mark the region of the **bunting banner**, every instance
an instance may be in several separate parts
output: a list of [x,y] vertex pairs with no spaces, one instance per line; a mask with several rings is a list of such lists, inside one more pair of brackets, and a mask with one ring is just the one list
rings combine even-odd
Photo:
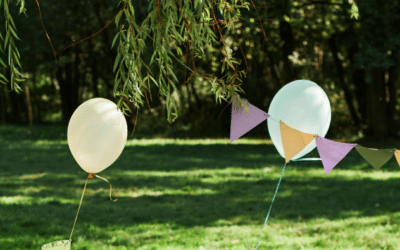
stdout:
[[[247,116],[245,108],[240,108],[236,105],[232,105],[231,127],[231,131],[230,138],[231,144],[235,140],[239,138],[268,118],[269,114],[254,106],[249,103],[249,111]],[[247,104],[246,100],[243,99],[241,100]]]
[[[285,163],[288,163],[297,154],[301,151],[315,139],[316,139],[317,150],[321,158],[326,175],[354,148],[356,148],[357,152],[370,164],[376,169],[379,169],[390,160],[390,158],[394,155],[400,167],[400,150],[394,149],[376,149],[363,147],[355,143],[346,143],[329,140],[319,135],[314,135],[300,131],[289,126],[284,121],[280,120],[279,121],[281,136],[284,152]],[[233,105],[232,106],[231,134],[230,139],[231,142],[238,139],[266,119],[270,119],[277,121],[274,119],[267,113],[250,104],[249,105],[249,113],[247,116],[244,108],[240,109]],[[247,101],[242,99],[243,101],[247,103]]]

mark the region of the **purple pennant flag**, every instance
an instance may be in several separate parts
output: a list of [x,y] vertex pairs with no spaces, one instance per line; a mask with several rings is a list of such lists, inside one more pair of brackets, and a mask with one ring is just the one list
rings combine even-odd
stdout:
[[[241,110],[236,104],[235,107],[232,103],[231,131],[230,138],[231,143],[245,134],[263,121],[267,119],[270,115],[256,107],[250,104],[249,105],[249,112],[247,116],[244,106]],[[247,103],[248,102],[242,99],[243,102]]]
[[325,138],[318,135],[316,139],[316,143],[318,152],[321,158],[326,174],[328,174],[346,155],[358,144],[348,143],[343,143],[329,140]]

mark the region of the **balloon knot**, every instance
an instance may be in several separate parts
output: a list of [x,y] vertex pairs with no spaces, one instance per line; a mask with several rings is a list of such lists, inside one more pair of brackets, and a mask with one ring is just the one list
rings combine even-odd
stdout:
[[94,174],[90,173],[89,172],[88,179],[93,179],[93,175]]

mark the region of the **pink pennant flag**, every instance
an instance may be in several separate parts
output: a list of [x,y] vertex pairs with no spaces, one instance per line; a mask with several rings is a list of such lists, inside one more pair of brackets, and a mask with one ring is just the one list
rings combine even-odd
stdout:
[[[256,107],[250,104],[249,105],[249,111],[247,116],[244,106],[241,110],[237,105],[232,105],[231,130],[230,138],[231,144],[235,140],[239,138],[268,118],[270,115]],[[248,102],[242,99],[243,102],[247,103]]]
[[343,143],[330,140],[327,139],[318,135],[316,139],[316,143],[318,152],[321,158],[326,174],[328,174],[346,155],[358,144],[352,143]]

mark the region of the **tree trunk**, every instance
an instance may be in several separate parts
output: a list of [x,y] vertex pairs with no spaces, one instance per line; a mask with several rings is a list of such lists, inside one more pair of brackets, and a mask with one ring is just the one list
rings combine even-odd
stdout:
[[[115,51],[111,49],[111,42],[109,38],[108,30],[106,28],[101,34],[107,51],[109,56],[108,57],[110,61],[110,65],[113,65],[115,59],[117,55]],[[96,16],[101,27],[101,28],[105,27],[106,23],[103,16],[101,15],[101,11],[100,9],[101,7],[98,1],[99,0],[94,0],[93,4],[95,11]],[[111,66],[110,69],[112,69]],[[118,45],[113,45],[116,46]]]
[[[60,91],[62,110],[62,121],[67,124],[72,114],[71,111],[72,110],[71,95],[72,91],[71,90],[71,83],[70,85],[71,79],[70,73],[71,64],[72,63],[68,62],[62,67],[58,67],[56,72],[56,76],[58,83],[60,87]],[[64,79],[64,75],[66,76]]]
[[4,124],[3,125],[7,123],[7,116],[6,103],[7,105],[5,93],[6,86],[4,85],[5,86],[0,86],[0,124]]
[[388,73],[389,75],[388,84],[387,88],[388,92],[387,109],[389,121],[388,120],[389,128],[389,136],[391,137],[400,138],[398,134],[400,124],[399,123],[399,119],[398,112],[396,112],[396,107],[399,103],[397,97],[397,91],[399,83],[400,78],[399,75],[399,70],[400,70],[398,66],[395,66],[390,68]]
[[93,57],[90,58],[90,59],[92,63],[91,67],[92,81],[92,88],[94,96],[95,97],[100,97],[98,86],[98,79],[97,64],[96,59]]
[[31,101],[29,89],[28,83],[26,80],[24,83],[25,87],[26,101],[29,120],[30,132],[30,134],[33,134],[33,114]]
[[[276,83],[278,84],[279,88],[283,87],[284,85],[278,71],[273,58],[274,58],[271,54],[268,49],[267,41],[264,41],[264,36],[260,36],[261,38],[262,43],[264,46],[264,50],[266,54],[266,61],[269,61],[269,66],[272,74],[272,78],[275,79]],[[255,59],[256,61],[256,58]]]
[[202,102],[199,97],[196,91],[194,86],[193,79],[187,83],[190,84],[191,90],[192,93],[195,99],[197,110],[201,110],[200,109],[202,105]]
[[377,68],[371,68],[370,74],[371,72],[372,81],[367,84],[367,122],[369,132],[368,134],[374,141],[380,142],[388,139],[389,134],[388,131],[388,122],[385,95],[384,70]]
[[[10,121],[13,123],[19,123],[23,122],[24,118],[23,120],[24,115],[20,113],[22,112],[21,107],[21,100],[20,95],[22,94],[18,94],[14,91],[16,90],[11,90],[11,88],[10,84],[11,83],[7,84],[8,88],[8,94],[10,103],[11,111]],[[6,73],[5,77],[11,82],[11,74],[9,70],[7,70]]]
[[72,94],[72,104],[70,113],[72,117],[72,115],[75,110],[79,105],[80,89],[81,81],[80,76],[80,72],[79,70],[81,62],[80,58],[80,54],[81,50],[79,45],[75,49],[74,53],[75,59],[73,70],[73,81],[67,81],[67,84],[71,84]]
[[337,36],[337,34],[334,34],[329,40],[329,44],[332,52],[338,75],[341,88],[343,89],[345,95],[345,99],[351,115],[352,119],[357,127],[360,123],[359,119],[354,107],[353,102],[353,97],[347,83],[345,82],[344,71],[340,60],[338,57],[338,51],[336,45],[335,39]]
[[292,54],[294,50],[293,41],[293,35],[290,23],[284,20],[280,20],[280,35],[281,39],[283,42],[282,50],[284,67],[284,77],[283,77],[285,82],[288,83],[297,79],[297,75],[291,63],[288,58],[288,56]]
[[[360,68],[358,69],[354,69],[352,73],[352,78],[355,89],[356,98],[358,103],[358,110],[361,116],[360,121],[365,124],[366,122],[367,113],[366,98],[366,89],[365,74],[365,70]],[[359,47],[357,43],[354,43],[350,48],[348,54],[349,52],[349,58],[351,62],[353,66],[355,62],[355,54],[359,52]]]
[[36,113],[36,119],[38,123],[41,123],[42,121],[42,113],[41,106],[40,93],[37,88],[36,83],[37,85],[37,74],[35,70],[33,73],[32,79],[33,83],[33,88],[32,86],[33,91],[34,101]]
[[191,98],[190,84],[188,81],[186,84],[186,88],[188,99],[188,107],[189,105],[188,110],[189,114],[193,112],[193,110]]
[[[6,124],[8,121],[7,116],[7,105],[6,92],[8,84],[8,83],[5,85],[0,86],[0,109],[1,107],[0,114],[0,123],[2,124]],[[8,80],[6,72],[7,71],[6,68],[2,68],[2,73]]]

